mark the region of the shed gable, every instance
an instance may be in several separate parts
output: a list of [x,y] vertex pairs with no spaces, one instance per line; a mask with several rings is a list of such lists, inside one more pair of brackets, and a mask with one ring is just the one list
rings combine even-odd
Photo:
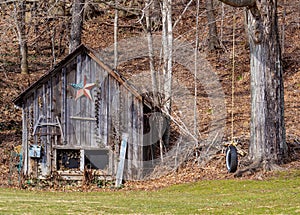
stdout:
[[[36,177],[45,177],[55,171],[66,168],[65,162],[72,162],[64,157],[70,153],[74,158],[70,167],[82,172],[88,162],[91,167],[92,160],[87,154],[94,154],[104,156],[101,150],[106,150],[109,162],[107,166],[99,165],[110,175],[115,175],[118,155],[120,149],[121,137],[123,133],[128,133],[128,141],[126,171],[126,178],[140,178],[142,174],[143,147],[144,105],[142,97],[118,75],[93,55],[92,51],[82,45],[48,73],[19,96],[14,102],[18,105],[22,105],[23,111],[23,137],[24,171],[25,175],[32,175]],[[42,151],[40,157],[30,157],[30,146],[38,146]],[[99,159],[94,165],[99,164]]]

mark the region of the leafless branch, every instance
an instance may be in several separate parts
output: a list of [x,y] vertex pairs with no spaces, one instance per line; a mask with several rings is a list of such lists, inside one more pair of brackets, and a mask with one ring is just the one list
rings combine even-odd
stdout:
[[175,22],[174,21],[173,28],[175,28],[175,27],[182,18],[185,13],[190,5],[193,1],[194,0],[190,0],[186,6],[183,11]]
[[134,15],[138,16],[141,14],[138,12],[135,11],[140,11],[139,9],[133,8],[129,8],[118,6],[109,2],[100,0],[99,2],[104,4],[114,9],[115,9],[129,13]]
[[256,0],[218,0],[220,1],[231,6],[236,7],[251,7],[255,5],[256,4]]

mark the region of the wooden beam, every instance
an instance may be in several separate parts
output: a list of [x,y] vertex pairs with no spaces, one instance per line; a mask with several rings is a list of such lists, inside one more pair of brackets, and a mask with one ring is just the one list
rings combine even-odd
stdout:
[[79,120],[95,121],[96,121],[96,118],[84,117],[70,116],[70,119]]
[[95,61],[104,69],[114,78],[128,90],[137,98],[141,101],[143,102],[150,108],[152,107],[150,103],[150,102],[143,100],[143,97],[131,86],[115,72],[108,66],[105,64],[99,59],[98,59],[92,51],[88,50],[88,53],[91,58]]

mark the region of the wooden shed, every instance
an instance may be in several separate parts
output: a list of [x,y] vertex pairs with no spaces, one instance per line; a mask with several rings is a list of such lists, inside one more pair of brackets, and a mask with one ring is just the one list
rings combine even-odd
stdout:
[[143,137],[149,126],[149,120],[147,116],[151,111],[151,104],[144,100],[142,96],[116,72],[99,59],[94,51],[82,45],[22,93],[14,100],[15,104],[22,108],[23,120],[23,135],[22,139],[23,159],[23,172],[25,176],[33,178],[46,178],[56,173],[66,178],[72,178],[72,176],[81,176],[85,168],[101,170],[104,175],[115,176],[118,164],[122,134],[128,134],[128,142],[124,172],[124,178],[131,179],[141,179],[145,173],[144,160],[149,160],[147,149],[149,145]]

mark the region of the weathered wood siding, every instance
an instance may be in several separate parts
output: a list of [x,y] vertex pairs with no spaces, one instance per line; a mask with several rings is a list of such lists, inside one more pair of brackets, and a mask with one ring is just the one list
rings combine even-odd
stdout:
[[[37,177],[43,175],[45,176],[56,170],[56,149],[79,149],[83,150],[108,148],[111,152],[108,173],[112,175],[116,174],[117,162],[119,153],[122,133],[128,133],[128,144],[125,167],[125,178],[130,179],[138,179],[142,177],[143,143],[143,103],[129,90],[85,52],[82,52],[74,58],[62,65],[51,73],[48,78],[44,79],[24,97],[23,112],[23,139],[24,161],[24,171],[25,175],[32,175]],[[87,83],[95,83],[95,87],[91,89],[92,101],[84,95],[76,100],[77,90],[70,85],[83,83],[85,76]],[[41,159],[29,159],[29,146],[34,144],[42,146],[42,155]],[[52,126],[59,120],[61,127],[57,126]],[[39,122],[48,124],[45,126],[37,126]]]

